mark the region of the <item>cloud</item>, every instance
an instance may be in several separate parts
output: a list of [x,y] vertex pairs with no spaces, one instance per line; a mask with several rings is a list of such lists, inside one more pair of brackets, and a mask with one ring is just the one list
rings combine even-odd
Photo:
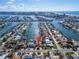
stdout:
[[9,0],[10,2],[14,2],[16,0]]
[[[0,6],[0,11],[5,11],[3,10],[10,11],[18,11],[26,9],[25,8],[25,7],[24,3],[15,4],[17,3],[16,2],[15,0],[9,0],[2,6]],[[20,1],[22,0],[18,0]]]
[[8,1],[7,4],[12,4],[14,2]]
[[8,2],[8,3],[4,5],[0,5],[0,11],[25,11],[26,7],[25,9],[25,4],[21,3],[19,4],[15,4],[11,2]]
[[[5,11],[3,10],[8,11],[31,11],[36,9],[36,11],[38,7],[35,6],[37,5],[28,5],[21,1],[25,1],[23,0],[17,0],[19,1],[15,0],[9,0],[2,6],[0,6],[0,11]],[[41,1],[39,0],[29,0],[32,1]],[[18,1],[19,4],[17,4]],[[17,1],[17,2],[16,3],[16,1]]]
[[12,4],[16,1],[14,0],[10,0],[5,3],[7,4]]

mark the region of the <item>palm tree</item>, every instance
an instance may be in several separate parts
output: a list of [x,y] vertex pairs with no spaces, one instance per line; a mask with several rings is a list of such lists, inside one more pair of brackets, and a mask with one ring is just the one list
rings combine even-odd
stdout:
[[32,54],[33,59],[35,59],[33,58],[37,55],[36,54],[34,51]]

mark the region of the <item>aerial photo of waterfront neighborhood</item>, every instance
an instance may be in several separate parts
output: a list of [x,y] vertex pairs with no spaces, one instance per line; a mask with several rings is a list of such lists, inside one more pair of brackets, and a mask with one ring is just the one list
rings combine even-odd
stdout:
[[[74,0],[71,1],[67,0],[68,1],[62,0],[64,1],[56,0],[58,1],[51,0],[47,1],[49,0],[34,0],[21,0],[15,1],[17,0],[12,0],[6,1],[4,0],[0,2],[1,3],[0,6],[0,59],[79,59],[79,11],[73,11],[78,9],[75,7],[77,3],[79,5],[77,1],[79,0],[74,1]],[[57,3],[57,1],[59,2],[57,6],[56,4],[56,8],[49,7],[53,4],[51,3],[52,1],[54,5],[54,2]],[[72,2],[71,3],[68,3],[69,6],[69,8],[72,4],[75,5],[71,7],[70,9],[67,8],[68,6],[64,6],[67,2],[68,2]],[[63,4],[63,7],[56,9],[59,4],[61,6],[60,2],[61,3]],[[36,7],[32,6],[33,5],[37,5]],[[25,7],[28,5],[29,7]],[[39,4],[40,4],[42,5],[39,6]],[[26,4],[24,3],[27,3],[27,5]],[[4,3],[5,1],[5,5]],[[73,2],[76,2],[74,3]]]

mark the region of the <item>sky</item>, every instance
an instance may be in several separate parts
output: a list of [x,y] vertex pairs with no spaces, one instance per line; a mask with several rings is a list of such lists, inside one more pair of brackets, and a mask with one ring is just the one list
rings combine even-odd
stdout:
[[0,11],[76,11],[77,10],[78,12],[79,8],[79,0],[1,0],[0,3]]

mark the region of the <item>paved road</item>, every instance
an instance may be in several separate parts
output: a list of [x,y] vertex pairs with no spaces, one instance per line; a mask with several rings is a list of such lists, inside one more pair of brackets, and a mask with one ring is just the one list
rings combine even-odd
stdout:
[[56,39],[55,39],[53,34],[51,32],[46,23],[45,24],[45,25],[48,31],[52,37],[52,38],[56,45],[59,52],[63,55],[63,59],[67,59],[67,57],[65,55],[64,50],[62,53],[61,49],[57,43]]

